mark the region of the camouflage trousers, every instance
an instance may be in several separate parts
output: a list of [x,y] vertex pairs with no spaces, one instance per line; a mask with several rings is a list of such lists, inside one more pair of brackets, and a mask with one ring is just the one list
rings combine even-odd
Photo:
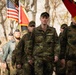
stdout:
[[65,75],[66,74],[66,70],[65,66],[63,67],[60,61],[60,59],[58,62],[54,63],[54,67],[57,69],[55,71],[56,75]]
[[23,68],[19,68],[21,69],[16,69],[16,75],[25,75],[24,72]]
[[35,58],[34,63],[35,75],[52,75],[53,73],[53,62],[49,61],[51,60],[47,61],[49,60],[44,60],[41,58]]
[[76,75],[76,61],[74,61],[68,60],[66,64],[66,75]]
[[24,75],[35,75],[34,72],[34,65],[30,65],[27,61],[26,63],[24,63],[23,67],[24,71]]

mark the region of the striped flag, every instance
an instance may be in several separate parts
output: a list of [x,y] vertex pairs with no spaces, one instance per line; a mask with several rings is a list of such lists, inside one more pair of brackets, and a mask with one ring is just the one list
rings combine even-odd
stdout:
[[18,8],[14,3],[9,0],[7,0],[7,18],[16,19],[14,20],[18,21]]
[[62,0],[64,4],[72,16],[75,20],[76,22],[76,2],[73,0]]

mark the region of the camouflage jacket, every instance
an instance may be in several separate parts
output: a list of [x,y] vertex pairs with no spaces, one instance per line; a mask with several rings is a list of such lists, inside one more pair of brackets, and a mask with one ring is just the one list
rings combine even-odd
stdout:
[[71,23],[71,24],[68,28],[64,30],[62,39],[63,41],[61,42],[63,42],[61,51],[62,55],[61,53],[61,59],[65,58],[71,60],[76,59],[76,26]]
[[[47,29],[45,32],[42,30],[41,26],[39,26],[38,27],[34,29],[33,33],[32,33],[31,42],[32,42],[31,44],[33,45],[31,45],[32,47],[31,48],[32,50],[29,49],[27,54],[28,60],[31,59],[31,58],[33,56],[35,58],[35,57],[40,57],[42,58],[45,57],[45,59],[51,58],[53,61],[54,55],[57,55],[58,56],[59,55],[59,42],[58,42],[58,37],[55,28],[48,26]],[[30,52],[32,52],[30,53]],[[32,55],[32,56],[31,55]]]
[[29,42],[31,35],[32,34],[28,32],[28,33],[23,36],[16,47],[13,53],[12,58],[12,62],[13,66],[16,62],[16,64],[22,64],[26,62],[27,62],[27,51],[29,50],[26,50],[30,48],[30,42]]
[[62,36],[63,38],[63,33],[61,33],[59,34],[59,38],[60,48],[60,52],[59,57],[61,60],[62,54],[63,53],[61,49],[63,49],[63,43],[64,45],[63,41]]

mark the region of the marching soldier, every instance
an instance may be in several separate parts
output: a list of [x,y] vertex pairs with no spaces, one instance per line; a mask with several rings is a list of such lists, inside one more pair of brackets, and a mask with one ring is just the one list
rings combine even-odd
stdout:
[[64,29],[66,29],[68,27],[67,24],[62,24],[60,28],[59,40],[60,42],[60,50],[59,59],[57,63],[55,64],[56,66],[56,74],[59,75],[65,75],[66,72],[65,65],[63,65],[61,58],[62,54],[61,56],[62,52],[61,49],[63,49],[63,45],[62,47],[63,43],[63,42],[62,38]]
[[63,40],[62,43],[63,41],[61,52],[62,53],[61,56],[62,62],[64,66],[65,64],[66,68],[66,75],[76,75],[76,22],[72,17],[72,22],[70,26],[66,29],[64,30],[62,40]]
[[30,40],[30,42],[32,42],[30,46],[31,47],[27,49],[27,54],[28,62],[31,66],[33,63],[34,62],[35,75],[52,75],[53,71],[53,63],[58,61],[59,49],[58,37],[56,32],[55,28],[51,27],[48,25],[49,17],[50,17],[48,13],[47,12],[43,12],[43,14],[42,12],[40,17],[41,25],[35,28],[32,34],[32,36]]
[[[12,60],[13,63],[11,64],[14,65],[16,64],[17,70],[19,73],[17,74],[20,75],[34,75],[34,72],[33,65],[31,65],[28,63],[27,54],[27,49],[30,48],[31,43],[30,45],[31,42],[29,41],[32,34],[32,32],[35,27],[35,22],[34,21],[30,21],[28,26],[28,30],[27,34],[24,34],[24,35],[20,41],[15,49],[15,53],[13,53]],[[24,74],[21,73],[23,72],[19,72],[20,71],[18,70],[22,68],[24,71],[23,70]]]

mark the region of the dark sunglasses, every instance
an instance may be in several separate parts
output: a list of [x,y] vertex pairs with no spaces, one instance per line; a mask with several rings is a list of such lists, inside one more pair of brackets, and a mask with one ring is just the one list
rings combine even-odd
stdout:
[[35,27],[35,25],[31,25],[30,27]]

